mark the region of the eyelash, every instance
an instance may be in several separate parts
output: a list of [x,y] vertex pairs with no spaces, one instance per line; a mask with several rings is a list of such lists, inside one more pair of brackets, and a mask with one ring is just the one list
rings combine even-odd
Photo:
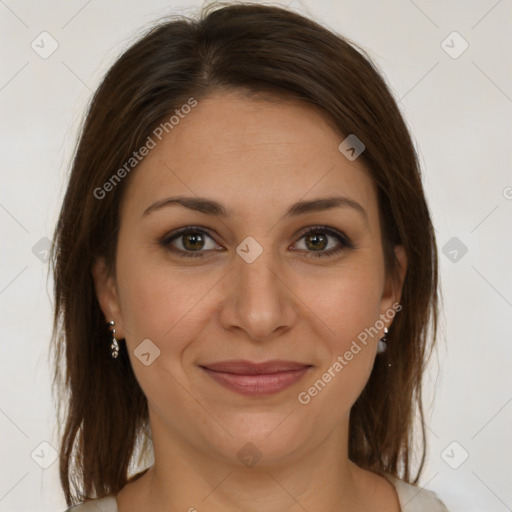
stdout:
[[[340,243],[339,247],[325,251],[308,251],[307,257],[331,257],[336,255],[344,249],[353,249],[354,247],[349,238],[337,230],[324,226],[314,226],[301,234],[299,240],[308,235],[314,233],[323,233],[337,238]],[[200,233],[212,238],[206,230],[192,226],[188,226],[180,229],[166,236],[160,241],[160,245],[170,250],[181,257],[203,257],[203,253],[208,251],[185,251],[173,247],[170,243],[181,236],[192,233]]]

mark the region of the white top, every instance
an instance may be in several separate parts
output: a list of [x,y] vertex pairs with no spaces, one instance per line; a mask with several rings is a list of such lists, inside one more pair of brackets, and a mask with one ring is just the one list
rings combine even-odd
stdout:
[[[396,490],[400,504],[401,512],[449,512],[444,504],[439,500],[434,492],[416,486],[395,478],[390,475],[384,475],[394,486]],[[93,500],[87,502],[68,509],[64,512],[119,512],[116,499],[114,495],[109,495],[104,498]]]

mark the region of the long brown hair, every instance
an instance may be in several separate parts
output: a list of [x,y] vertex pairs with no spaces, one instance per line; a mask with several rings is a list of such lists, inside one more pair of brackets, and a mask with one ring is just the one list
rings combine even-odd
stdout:
[[[91,269],[96,258],[103,257],[113,273],[119,224],[119,204],[130,176],[118,182],[100,199],[97,191],[124,165],[158,125],[191,97],[199,101],[214,90],[236,90],[250,93],[267,92],[308,102],[327,115],[342,137],[354,133],[367,147],[360,157],[377,187],[386,269],[397,277],[397,263],[392,246],[403,244],[409,262],[402,292],[402,310],[398,313],[389,332],[387,358],[378,358],[366,387],[350,412],[349,458],[361,467],[381,474],[386,472],[415,484],[420,476],[426,454],[421,393],[423,371],[436,337],[438,316],[437,253],[434,232],[424,194],[417,155],[410,135],[396,103],[380,73],[364,50],[315,22],[283,8],[244,3],[240,4],[213,4],[203,9],[197,20],[180,17],[160,21],[122,55],[109,70],[90,103],[74,157],[69,181],[55,232],[51,261],[54,271],[55,310],[52,343],[54,354],[54,389],[57,393],[60,446],[60,479],[68,505],[120,491],[129,480],[128,471],[141,440],[147,438],[148,416],[147,401],[133,373],[123,341],[118,360],[110,358],[110,335],[96,296]],[[419,461],[415,476],[411,470],[416,413],[420,419]]]

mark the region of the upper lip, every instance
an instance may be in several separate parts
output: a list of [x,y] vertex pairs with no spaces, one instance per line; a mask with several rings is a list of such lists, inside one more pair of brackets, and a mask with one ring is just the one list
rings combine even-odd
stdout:
[[276,360],[272,360],[260,363],[256,363],[245,360],[228,360],[224,361],[202,365],[201,366],[215,371],[228,373],[248,375],[269,374],[301,369],[312,365],[292,361]]

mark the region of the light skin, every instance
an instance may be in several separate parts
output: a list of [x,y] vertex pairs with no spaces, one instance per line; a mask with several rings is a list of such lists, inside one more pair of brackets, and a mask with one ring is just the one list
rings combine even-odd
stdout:
[[[109,275],[101,258],[93,268],[96,291],[106,322],[114,318],[118,339],[125,338],[132,367],[148,402],[156,464],[143,476],[124,487],[117,496],[119,512],[171,512],[193,510],[215,512],[352,511],[399,512],[399,503],[393,486],[384,478],[358,467],[348,460],[348,430],[350,409],[369,380],[382,328],[306,406],[298,402],[298,394],[309,389],[366,328],[371,327],[399,301],[407,264],[402,246],[394,247],[400,265],[398,282],[385,272],[376,187],[359,158],[351,162],[337,149],[343,138],[324,115],[306,104],[294,100],[262,101],[224,90],[200,100],[195,108],[153,149],[132,174],[120,208],[121,219],[115,275]],[[245,396],[223,387],[202,371],[198,365],[231,359],[245,359],[257,362],[280,359],[313,365],[307,374],[289,388],[265,397]],[[175,196],[208,198],[223,204],[229,216],[209,215],[176,204],[143,212],[156,202]],[[362,209],[348,205],[293,215],[284,215],[294,203],[337,195],[358,203]],[[145,338],[159,348],[161,354],[147,367],[133,353]],[[264,251],[250,264],[235,251],[246,237],[252,237]],[[250,441],[262,456],[253,467],[247,467],[236,454]],[[175,238],[165,247],[158,241],[186,226],[193,226],[190,233]],[[325,226],[348,237],[351,247],[321,227]],[[314,257],[339,247],[343,250],[330,256]],[[197,257],[183,257],[169,248],[186,253],[201,254]],[[204,232],[202,239],[193,238],[199,228]]]

